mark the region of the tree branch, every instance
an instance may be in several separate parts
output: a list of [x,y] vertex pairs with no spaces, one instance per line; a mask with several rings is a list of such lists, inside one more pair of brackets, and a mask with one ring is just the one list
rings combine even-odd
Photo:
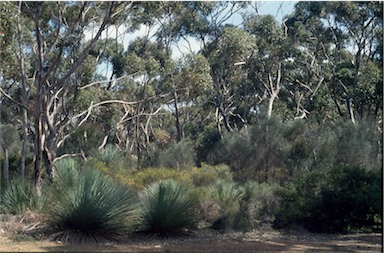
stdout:
[[57,83],[50,88],[47,92],[49,92],[54,89],[59,89],[64,86],[65,82],[78,68],[88,56],[91,49],[93,48],[100,37],[102,33],[106,27],[112,15],[112,11],[114,6],[114,2],[111,2],[107,13],[104,18],[102,23],[97,33],[90,43],[84,50],[77,60],[67,72],[61,79],[57,81]]
[[0,93],[2,94],[8,99],[19,106],[27,110],[28,111],[29,111],[28,107],[27,107],[21,103],[17,101],[14,99],[1,88],[0,89]]

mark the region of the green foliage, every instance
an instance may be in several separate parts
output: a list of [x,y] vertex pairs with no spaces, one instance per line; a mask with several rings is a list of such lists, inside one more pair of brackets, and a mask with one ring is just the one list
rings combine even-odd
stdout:
[[218,180],[214,186],[209,186],[210,198],[218,205],[219,209],[218,216],[213,220],[212,228],[220,230],[225,230],[230,229],[235,227],[236,218],[240,215],[240,205],[239,203],[244,193],[242,189],[235,183],[222,180]]
[[211,166],[203,165],[202,167],[198,168],[193,168],[190,175],[194,186],[201,187],[205,187],[211,185],[215,183],[219,177],[219,172],[212,168],[210,168],[214,166]]
[[207,126],[205,126],[200,128],[200,129],[196,127],[193,129],[191,129],[191,133],[194,137],[196,139],[195,144],[196,142],[196,161],[199,166],[202,162],[210,163],[213,162],[211,157],[210,157],[215,146],[220,140],[220,134],[218,130],[215,126],[211,125]]
[[375,215],[382,215],[382,210],[381,201],[382,203],[381,185],[382,179],[380,173],[368,172],[363,168],[348,166],[339,166],[332,169],[328,175],[327,180],[321,190],[321,201],[315,210],[321,210],[321,215],[317,216],[315,212],[312,218],[319,227],[315,227],[321,231],[340,232],[352,232],[361,229],[368,229],[368,231],[374,227],[381,224],[376,224]]
[[[55,194],[59,195],[63,192],[64,192],[68,189],[75,187],[79,179],[80,174],[79,171],[79,165],[77,161],[71,158],[65,158],[55,162],[55,176],[56,180],[51,188],[51,192],[56,191]],[[56,198],[56,195],[51,197]]]
[[256,125],[238,132],[227,134],[216,148],[216,163],[224,163],[228,165],[234,174],[235,180],[244,183],[248,180],[269,181],[267,180],[278,181],[283,180],[285,176],[283,171],[279,172],[281,174],[276,176],[275,170],[284,166],[287,148],[284,141],[284,125],[276,118],[272,117],[271,119],[263,119]]
[[195,152],[192,141],[188,139],[183,139],[166,150],[161,154],[160,155],[160,165],[166,167],[171,168],[184,169],[189,167],[193,167],[195,164]]
[[121,186],[105,178],[100,172],[92,170],[86,170],[81,173],[73,167],[70,166],[65,169],[59,169],[52,187],[52,194],[49,207],[45,210],[49,216],[51,226],[57,230],[56,238],[65,242],[81,242],[94,241],[98,242],[112,239],[115,235],[128,232],[132,232],[137,223],[138,218],[137,201],[135,195],[127,188]]
[[279,204],[275,214],[276,219],[272,224],[277,228],[281,228],[297,224],[301,225],[302,221],[312,216],[311,212],[313,207],[320,201],[320,196],[323,174],[319,172],[314,171],[296,178],[293,182],[286,185],[278,187],[276,190],[276,194]]
[[99,159],[107,164],[111,164],[111,163],[119,161],[121,158],[121,156],[114,146],[110,144],[108,144],[100,151],[99,155]]
[[17,130],[13,125],[9,124],[5,125],[1,124],[0,127],[0,146],[3,148],[8,148],[8,150],[11,146],[16,144],[19,140],[19,138]]
[[313,172],[298,178],[294,183],[288,186],[280,188],[277,192],[280,200],[280,207],[276,213],[276,220],[274,224],[277,227],[283,227],[295,224],[303,226],[311,231],[320,232],[345,233],[357,231],[369,231],[381,229],[382,225],[382,207],[381,176],[379,172],[367,171],[365,169],[353,166],[340,165],[331,169],[326,173]]
[[238,227],[245,231],[260,228],[264,226],[268,226],[273,223],[274,219],[275,219],[274,214],[278,206],[278,201],[275,192],[276,185],[273,185],[264,183],[260,184],[256,182],[252,181],[248,181],[243,187],[244,191],[240,204],[240,214],[238,220]]
[[142,214],[142,230],[146,232],[157,234],[161,236],[166,236],[171,233],[177,232],[189,228],[194,227],[196,222],[196,214],[197,200],[192,191],[185,185],[173,180],[167,180],[149,185],[141,194],[141,200],[143,213]]
[[149,185],[157,182],[163,180],[171,179],[182,182],[187,184],[191,184],[191,179],[187,170],[178,171],[174,169],[162,168],[145,168],[131,174],[125,179],[125,183],[131,186],[136,189],[142,189]]
[[17,180],[13,180],[7,188],[1,191],[0,207],[1,213],[12,214],[21,214],[28,210],[39,210],[42,206],[42,198],[39,198],[33,186],[24,180],[18,179]]

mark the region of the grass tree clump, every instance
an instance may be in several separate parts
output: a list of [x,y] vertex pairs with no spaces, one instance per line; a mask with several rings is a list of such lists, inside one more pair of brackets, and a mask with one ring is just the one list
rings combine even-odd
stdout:
[[222,180],[218,180],[214,186],[209,187],[210,196],[213,200],[219,206],[219,210],[218,215],[213,222],[212,227],[214,229],[222,230],[226,230],[234,227],[237,216],[240,215],[240,201],[243,195],[243,190],[235,183]]
[[24,180],[19,179],[17,180],[13,180],[8,187],[1,191],[0,208],[1,212],[7,214],[15,215],[24,213],[27,209],[32,210],[40,209],[42,203],[41,198],[39,198],[35,190],[31,184]]
[[179,232],[185,229],[193,227],[196,222],[196,216],[197,198],[189,188],[183,184],[173,180],[165,180],[153,184],[149,186],[141,193],[142,211],[142,231],[157,234],[161,236],[166,236],[175,232]]
[[57,176],[52,186],[52,203],[48,211],[51,225],[58,230],[55,238],[65,242],[85,242],[92,241],[99,242],[111,240],[117,235],[124,233],[132,232],[138,220],[138,206],[136,197],[130,190],[111,181],[105,177],[98,171],[90,170],[85,171],[80,174],[74,167],[68,167],[62,171],[58,170]]

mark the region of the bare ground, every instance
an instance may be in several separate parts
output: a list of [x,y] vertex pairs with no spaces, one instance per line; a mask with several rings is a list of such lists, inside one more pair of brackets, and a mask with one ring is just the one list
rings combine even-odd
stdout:
[[61,242],[47,240],[43,234],[39,235],[40,221],[40,217],[35,217],[34,213],[5,222],[0,222],[0,252],[197,252],[226,252],[230,253],[235,252],[287,252],[291,253],[296,252],[384,252],[382,247],[383,239],[382,234],[364,234],[342,235],[316,234],[310,233],[303,231],[279,231],[268,229],[246,233],[234,232],[222,233],[207,229],[194,232],[187,236],[185,235],[174,236],[164,239],[155,236],[151,237],[147,235],[138,235],[122,238],[117,242],[97,244],[65,244]]
[[31,240],[26,237],[13,235],[12,237],[0,236],[0,252],[226,252],[230,253],[235,252],[382,252],[382,234],[331,235],[326,235],[295,233],[284,233],[276,231],[245,233],[247,234],[237,233],[218,234],[212,231],[203,231],[187,237],[170,238],[166,239],[145,237],[127,239],[112,243],[96,244],[65,244],[57,241],[39,240]]

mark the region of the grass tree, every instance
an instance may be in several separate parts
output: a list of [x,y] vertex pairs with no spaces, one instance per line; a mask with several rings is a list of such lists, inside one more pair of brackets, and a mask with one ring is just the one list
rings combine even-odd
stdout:
[[173,180],[165,180],[153,184],[149,186],[141,193],[142,213],[142,231],[160,235],[165,237],[169,234],[182,231],[184,229],[190,228],[194,226],[196,221],[196,215],[197,199],[189,188],[186,186]]
[[121,186],[111,181],[105,177],[99,172],[94,170],[87,170],[80,173],[74,166],[58,166],[56,178],[52,186],[51,205],[47,211],[50,218],[50,224],[57,230],[56,239],[66,242],[86,242],[91,241],[100,242],[112,240],[118,235],[132,232],[138,219],[138,204],[135,194],[127,188]]

